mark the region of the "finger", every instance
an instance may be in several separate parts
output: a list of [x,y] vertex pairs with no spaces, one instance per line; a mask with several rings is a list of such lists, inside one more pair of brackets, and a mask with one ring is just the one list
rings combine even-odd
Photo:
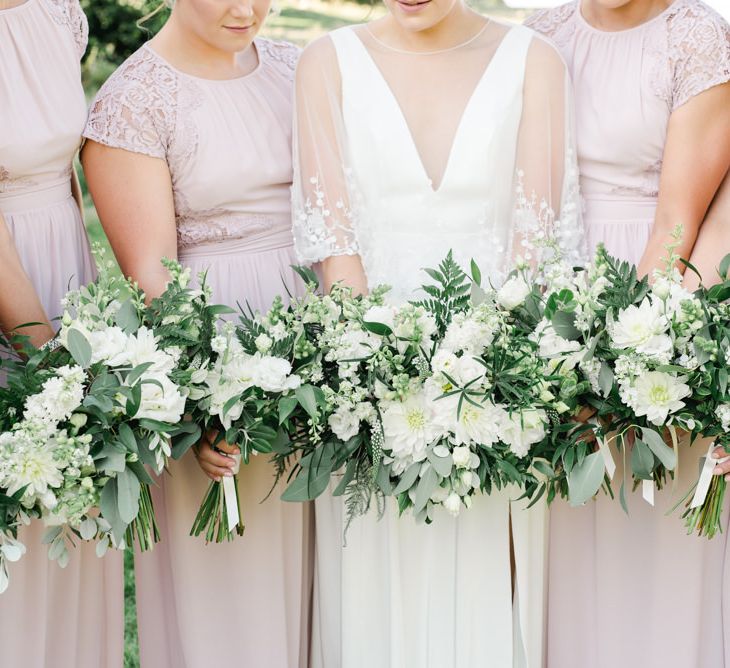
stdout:
[[240,450],[239,446],[235,445],[231,445],[224,441],[220,441],[215,447],[220,450],[230,455],[236,455],[240,454]]
[[216,481],[220,481],[224,477],[231,477],[233,474],[231,470],[226,468],[215,466],[206,462],[199,462],[201,469],[205,472],[207,476]]
[[575,419],[581,422],[586,422],[596,414],[596,410],[591,407],[582,407]]
[[714,450],[712,455],[714,459],[722,459],[729,456],[728,455],[728,454],[723,446],[719,446],[714,449]]
[[201,450],[198,459],[199,461],[214,466],[226,469],[232,469],[235,467],[236,463],[230,456],[222,454],[209,449]]

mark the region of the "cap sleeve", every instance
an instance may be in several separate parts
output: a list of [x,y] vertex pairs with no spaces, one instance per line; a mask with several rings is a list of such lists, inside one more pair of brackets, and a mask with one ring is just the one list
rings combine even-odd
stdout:
[[301,54],[301,49],[293,44],[288,42],[260,38],[256,40],[257,48],[262,56],[270,61],[292,81],[294,80],[295,73],[298,61]]
[[91,106],[84,137],[113,148],[119,148],[157,158],[166,159],[175,121],[178,80],[176,73],[143,48],[127,60],[103,85]]
[[672,18],[672,24],[669,31],[670,50],[673,66],[672,109],[678,108],[695,96],[714,86],[730,81],[730,27],[726,21],[709,8],[699,3],[692,3]]
[[80,5],[79,0],[45,0],[45,4],[56,22],[67,27],[70,31],[75,42],[79,59],[82,58],[86,50],[88,43],[89,30],[87,18]]

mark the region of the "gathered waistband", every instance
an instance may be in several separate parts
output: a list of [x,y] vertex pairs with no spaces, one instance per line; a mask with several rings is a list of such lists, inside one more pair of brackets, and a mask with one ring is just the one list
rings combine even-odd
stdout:
[[19,191],[0,193],[0,212],[7,214],[24,212],[43,208],[64,202],[72,196],[71,181],[67,180],[60,183],[56,182]]
[[233,255],[238,254],[251,254],[290,249],[293,247],[293,236],[290,226],[278,227],[241,238],[231,238],[213,242],[208,242],[184,247],[179,249],[179,256],[180,260],[208,257]]
[[614,198],[585,196],[585,220],[591,223],[604,221],[633,223],[644,222],[653,223],[657,204],[657,200],[653,198],[618,199]]

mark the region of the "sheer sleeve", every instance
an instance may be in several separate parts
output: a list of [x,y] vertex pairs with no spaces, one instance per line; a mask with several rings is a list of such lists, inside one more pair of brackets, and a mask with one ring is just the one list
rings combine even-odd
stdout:
[[344,125],[341,106],[341,79],[334,46],[330,38],[324,37],[307,47],[300,58],[296,74],[296,93],[294,131],[294,170],[292,194],[293,227],[295,247],[299,260],[306,263],[315,263],[334,256],[359,254],[352,190],[346,163],[344,136]]
[[693,97],[712,87],[730,81],[730,27],[726,21],[710,9],[699,3],[693,3],[682,8],[671,19],[669,27],[669,40],[670,59],[673,64],[673,109],[680,107]]
[[163,65],[143,48],[127,60],[104,84],[92,104],[83,137],[110,147],[123,149],[157,158],[165,159],[176,116],[177,78],[175,73]]
[[517,141],[514,215],[511,238],[512,251],[508,256],[513,262],[529,264],[535,270],[557,255],[567,262],[577,264],[586,259],[579,190],[571,86],[566,67],[558,52],[544,39],[535,34],[528,51],[525,72],[522,112]]

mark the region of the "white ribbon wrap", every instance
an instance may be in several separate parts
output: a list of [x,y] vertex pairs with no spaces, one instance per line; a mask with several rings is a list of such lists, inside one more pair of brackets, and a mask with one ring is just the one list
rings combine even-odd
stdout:
[[693,509],[701,506],[704,502],[708,493],[712,480],[714,467],[730,459],[730,457],[726,457],[721,459],[712,459],[712,453],[716,446],[713,441],[710,445],[702,463],[698,483],[690,507]]
[[594,418],[588,421],[596,427],[595,435],[599,450],[603,458],[605,467],[610,480],[613,480],[616,469],[616,464],[614,460],[607,440],[603,438],[599,435],[600,423]]
[[[224,476],[222,481],[226,508],[228,533],[232,532],[239,523],[240,520],[238,508],[238,503],[235,477],[231,476]],[[241,454],[230,455],[235,461],[235,465],[233,469],[234,476],[238,474],[240,468],[241,458]]]
[[642,495],[644,500],[652,506],[656,505],[655,504],[654,496],[655,490],[655,486],[653,480],[642,480]]

